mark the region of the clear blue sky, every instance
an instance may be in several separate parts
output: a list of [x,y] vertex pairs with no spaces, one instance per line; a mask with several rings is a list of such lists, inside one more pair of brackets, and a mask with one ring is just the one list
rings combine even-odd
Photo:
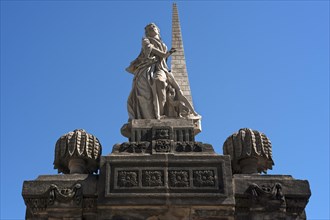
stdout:
[[[311,186],[312,196],[306,210],[308,219],[329,219],[329,1],[194,1],[190,2],[178,2],[187,65],[195,109],[203,116],[203,131],[196,140],[212,144],[218,153],[222,154],[222,145],[226,138],[240,128],[247,127],[264,132],[272,140],[275,165],[270,174],[288,174],[298,179],[308,179]],[[127,120],[126,101],[131,88],[132,76],[124,70],[139,53],[145,25],[151,21],[159,25],[163,40],[171,47],[171,16],[172,2],[166,1],[123,1],[1,1],[1,219],[24,219],[25,207],[21,194],[23,181],[36,179],[38,175],[58,173],[53,168],[54,146],[57,139],[62,135],[77,128],[83,128],[98,137],[103,146],[103,155],[110,154],[113,144],[126,141],[120,133],[120,128]]]

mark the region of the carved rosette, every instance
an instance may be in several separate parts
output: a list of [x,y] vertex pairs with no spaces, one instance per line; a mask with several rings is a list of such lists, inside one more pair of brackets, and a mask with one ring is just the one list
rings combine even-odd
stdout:
[[142,186],[153,187],[160,186],[164,186],[164,171],[160,170],[146,170],[142,171]]
[[158,140],[152,141],[153,148],[155,152],[162,153],[167,153],[171,151],[171,149],[172,141],[170,140],[164,139],[160,139]]
[[138,185],[138,171],[118,171],[118,180],[117,185],[120,187],[137,187]]
[[98,171],[100,158],[102,147],[98,139],[94,136],[90,134],[86,133],[86,131],[82,129],[77,129],[60,137],[56,143],[55,150],[54,169],[58,169],[59,174],[61,172],[65,174],[80,173],[91,174]]
[[255,173],[259,173],[263,172],[266,173],[267,169],[271,169],[274,164],[272,157],[272,149],[270,140],[266,136],[266,135],[258,131],[247,128],[243,128],[237,132],[227,138],[223,146],[223,151],[225,155],[230,155],[232,164],[233,174],[238,173],[248,174]]
[[187,170],[170,170],[169,173],[169,183],[170,187],[188,187],[190,186],[189,177],[189,171]]
[[193,182],[194,186],[199,187],[211,187],[215,186],[215,178],[214,171],[212,170],[197,170],[193,171]]

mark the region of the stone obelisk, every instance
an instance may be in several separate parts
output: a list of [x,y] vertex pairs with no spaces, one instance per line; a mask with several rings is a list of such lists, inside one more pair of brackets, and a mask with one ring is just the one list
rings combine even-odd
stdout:
[[176,52],[172,55],[171,66],[171,70],[181,88],[183,92],[183,94],[188,100],[191,104],[193,107],[191,92],[188,77],[185,58],[182,37],[177,6],[174,2],[173,6],[172,23],[172,47],[176,49]]

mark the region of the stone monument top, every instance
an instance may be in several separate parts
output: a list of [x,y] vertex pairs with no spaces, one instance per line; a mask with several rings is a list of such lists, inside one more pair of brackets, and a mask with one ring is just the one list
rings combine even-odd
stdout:
[[[196,141],[195,136],[200,130],[200,117],[194,109],[189,85],[177,8],[175,3],[173,9],[172,49],[168,49],[160,36],[160,31],[156,24],[150,23],[145,28],[145,35],[142,40],[142,48],[140,53],[126,70],[134,75],[132,90],[127,101],[129,120],[121,129],[123,135],[129,138],[127,142],[115,144],[110,154],[101,157],[102,147],[98,138],[82,129],[77,129],[60,137],[55,146],[54,168],[64,175],[43,175],[34,180],[24,182],[22,193],[26,206],[26,220],[38,219],[115,220],[121,219],[150,220],[186,220],[225,219],[230,220],[257,219],[306,219],[305,208],[311,194],[308,181],[295,179],[287,175],[258,175],[273,167],[272,150],[271,142],[264,133],[248,128],[242,128],[227,138],[223,146],[224,155],[217,154],[212,145]],[[166,61],[172,55],[172,71],[168,67]]]
[[[132,89],[129,95],[127,103],[127,108],[129,116],[129,123],[124,125],[121,131],[124,136],[130,138],[131,134],[132,120],[149,120],[172,121],[170,119],[181,119],[192,120],[194,124],[194,135],[201,131],[200,121],[202,117],[196,113],[192,104],[192,100],[188,77],[184,55],[181,31],[176,4],[173,5],[172,30],[172,48],[168,50],[167,45],[161,40],[160,30],[156,24],[152,23],[145,26],[145,35],[142,40],[142,46],[141,51],[137,58],[130,63],[126,70],[134,75]],[[172,71],[167,65],[167,59],[172,55]]]

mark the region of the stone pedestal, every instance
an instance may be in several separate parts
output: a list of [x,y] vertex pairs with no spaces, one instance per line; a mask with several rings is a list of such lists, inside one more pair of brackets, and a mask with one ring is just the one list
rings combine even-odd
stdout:
[[91,219],[110,220],[203,220],[210,219],[226,220],[296,219],[306,219],[305,207],[311,194],[308,182],[294,179],[290,176],[249,174],[234,174],[231,166],[232,158],[228,155],[217,155],[211,145],[195,141],[193,120],[179,120],[133,120],[130,125],[130,134],[128,142],[117,144],[113,147],[112,153],[100,158],[100,170],[98,175],[86,174],[73,174],[46,176],[41,176],[33,181],[25,181],[23,187],[23,195],[27,208],[26,219],[40,219],[44,220],[75,219],[87,220]]

